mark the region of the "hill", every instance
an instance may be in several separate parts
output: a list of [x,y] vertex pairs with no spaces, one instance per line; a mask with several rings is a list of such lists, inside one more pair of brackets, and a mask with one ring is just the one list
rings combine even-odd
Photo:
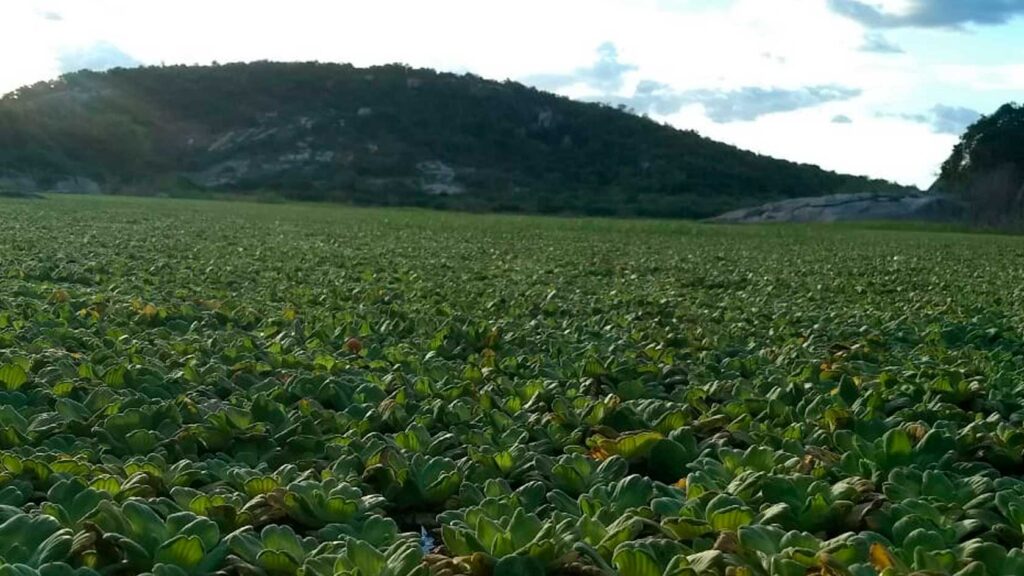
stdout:
[[994,114],[982,117],[966,131],[948,159],[944,163],[935,189],[960,195],[967,201],[972,219],[983,224],[1019,226],[1024,220],[1024,106],[1010,103],[999,108]]
[[199,195],[218,192],[257,194],[272,191],[290,198],[477,210],[676,217],[704,217],[745,206],[792,197],[900,189],[894,185],[761,156],[601,104],[577,102],[519,84],[392,65],[364,69],[340,64],[262,62],[216,66],[172,66],[75,73],[17,90],[0,99],[0,174],[9,185],[68,191],[106,191],[118,193],[188,192]]

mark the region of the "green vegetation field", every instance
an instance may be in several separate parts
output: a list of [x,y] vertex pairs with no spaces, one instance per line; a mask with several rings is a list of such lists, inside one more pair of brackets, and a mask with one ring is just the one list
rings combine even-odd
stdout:
[[337,207],[49,196],[41,200],[0,200],[0,555],[0,575],[363,575],[823,576],[897,574],[1024,575],[1024,332],[1024,238],[852,227],[716,227],[691,223],[548,219]]

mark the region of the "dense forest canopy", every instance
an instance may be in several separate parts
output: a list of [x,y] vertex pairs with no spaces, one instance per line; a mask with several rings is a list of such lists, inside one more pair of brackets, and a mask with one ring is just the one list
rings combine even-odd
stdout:
[[1024,220],[1024,105],[1009,103],[999,108],[995,113],[983,117],[967,129],[951,155],[943,164],[937,188],[963,196],[968,202],[974,220],[989,224],[1003,225],[1011,224],[1018,228]]
[[968,128],[950,156],[943,164],[941,175],[943,180],[951,183],[962,182],[973,174],[997,166],[1009,164],[1024,166],[1024,106],[1014,103],[1008,103],[999,108],[994,114],[983,117]]
[[602,104],[577,102],[519,84],[392,65],[366,68],[335,64],[258,62],[247,64],[151,67],[77,73],[17,90],[0,99],[0,176],[29,178],[45,189],[67,178],[86,179],[113,193],[187,192],[200,195],[213,191],[253,194],[271,191],[292,198],[489,210],[591,214],[704,217],[735,208],[788,197],[900,189],[889,183],[835,173],[754,154]]

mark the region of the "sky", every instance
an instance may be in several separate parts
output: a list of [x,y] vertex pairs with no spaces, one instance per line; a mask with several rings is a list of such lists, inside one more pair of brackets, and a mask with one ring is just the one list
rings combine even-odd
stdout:
[[578,99],[611,103],[666,123],[767,155],[928,188],[965,126],[1009,101],[1024,101],[1024,0],[429,0],[1,0],[0,9],[0,93],[83,68],[269,60],[347,62],[362,66],[397,62],[501,80],[511,79]]

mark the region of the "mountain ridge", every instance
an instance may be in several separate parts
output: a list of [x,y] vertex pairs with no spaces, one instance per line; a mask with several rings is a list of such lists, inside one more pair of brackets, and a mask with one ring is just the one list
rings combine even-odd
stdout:
[[270,190],[291,199],[339,201],[375,205],[405,205],[487,211],[700,218],[773,200],[838,193],[910,191],[914,189],[758,155],[598,103],[578,102],[519,84],[394,65],[359,68],[344,64],[256,62],[208,66],[164,66],[75,73],[17,90],[0,98],[0,172],[8,182],[32,180],[39,188],[122,193],[260,194]]

